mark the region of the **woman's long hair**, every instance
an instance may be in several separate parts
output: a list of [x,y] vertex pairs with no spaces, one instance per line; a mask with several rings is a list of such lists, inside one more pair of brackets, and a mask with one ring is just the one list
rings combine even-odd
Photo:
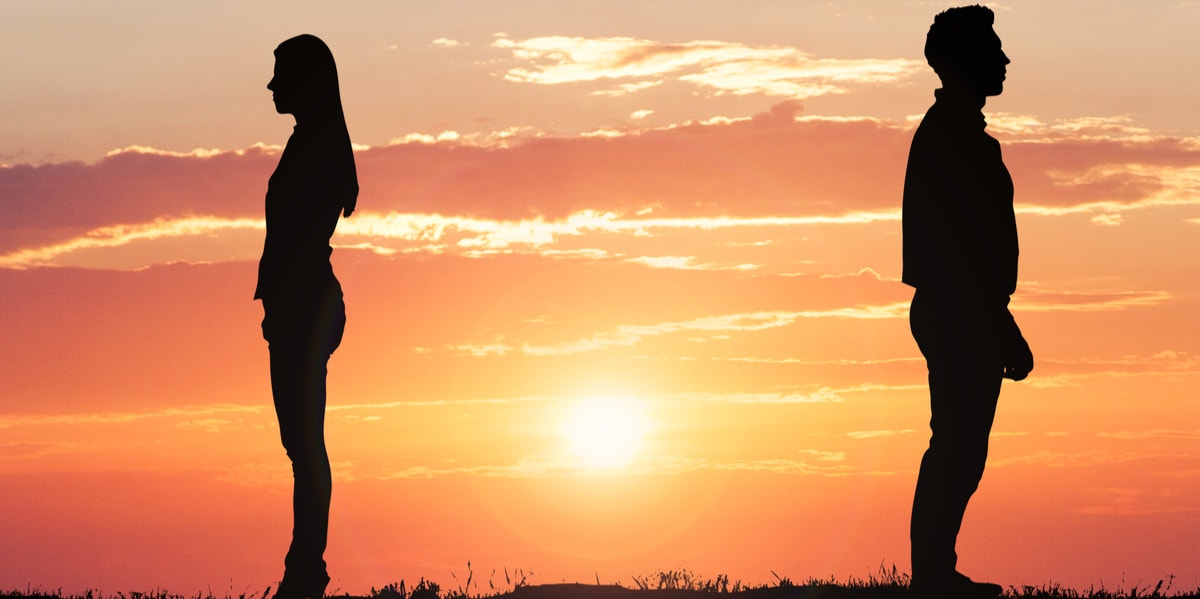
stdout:
[[[310,34],[302,34],[283,41],[274,51],[277,70],[297,87],[297,100],[304,103],[307,115],[315,124],[333,134],[344,139],[349,151],[350,140],[340,96],[337,70],[332,52],[320,38]],[[358,185],[351,154],[349,176],[351,180],[346,182],[354,191],[345,204],[345,213],[348,217],[355,207]]]
[[336,66],[333,56],[327,45],[318,37],[308,34],[303,34],[285,40],[274,51],[277,64],[281,66],[286,77],[300,87],[306,106],[312,109],[313,117],[317,119],[324,125],[338,123],[342,129],[346,128],[344,115],[340,98],[340,91]]

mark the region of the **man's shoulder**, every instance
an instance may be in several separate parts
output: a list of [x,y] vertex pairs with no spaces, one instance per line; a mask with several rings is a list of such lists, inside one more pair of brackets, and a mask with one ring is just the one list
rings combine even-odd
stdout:
[[949,136],[960,132],[961,128],[949,112],[943,107],[935,103],[925,113],[917,127],[914,136],[924,138]]

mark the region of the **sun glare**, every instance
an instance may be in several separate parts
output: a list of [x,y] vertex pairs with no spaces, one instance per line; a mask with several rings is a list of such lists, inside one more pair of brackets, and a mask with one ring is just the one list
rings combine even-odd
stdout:
[[573,408],[563,426],[563,432],[569,444],[569,449],[584,465],[595,468],[618,468],[630,464],[643,445],[643,437],[650,427],[641,403],[633,397],[592,397],[578,402]]

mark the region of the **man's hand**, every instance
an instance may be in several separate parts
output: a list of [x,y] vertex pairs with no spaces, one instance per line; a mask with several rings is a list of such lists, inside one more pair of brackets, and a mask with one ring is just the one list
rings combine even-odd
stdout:
[[1004,360],[1003,377],[1018,381],[1025,379],[1034,367],[1034,361],[1031,349],[1019,330],[1014,330],[1014,336]]

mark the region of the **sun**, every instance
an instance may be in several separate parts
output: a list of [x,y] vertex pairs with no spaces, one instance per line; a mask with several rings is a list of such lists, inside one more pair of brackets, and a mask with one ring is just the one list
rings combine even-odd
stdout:
[[585,465],[594,468],[617,468],[629,465],[643,446],[644,437],[650,426],[641,402],[631,397],[619,396],[589,398],[579,401],[572,409],[564,423],[562,429],[568,443],[570,452]]

